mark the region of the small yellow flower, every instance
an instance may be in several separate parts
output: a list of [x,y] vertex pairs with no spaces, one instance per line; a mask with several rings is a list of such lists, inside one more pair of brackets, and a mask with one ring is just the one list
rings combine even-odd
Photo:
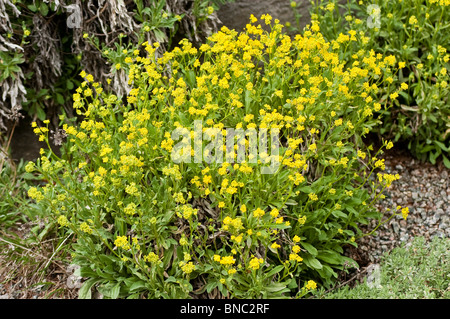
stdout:
[[265,211],[260,208],[258,208],[254,211],[253,212],[253,216],[256,217],[262,217],[265,213]]
[[310,290],[315,290],[317,288],[317,284],[312,280],[309,280],[307,284],[305,285],[305,289]]
[[390,94],[390,98],[393,100],[394,100],[398,97],[398,93],[397,92],[393,92],[395,93]]
[[67,226],[69,222],[68,221],[66,217],[67,216],[62,215],[60,217],[59,215],[58,221],[58,225],[59,223],[61,227]]
[[404,207],[406,208],[402,208],[401,213],[402,213],[402,217],[406,220],[408,216],[409,212],[409,207]]
[[282,247],[280,245],[275,242],[271,245],[271,248],[276,249]]
[[254,258],[250,260],[249,265],[250,268],[254,270],[256,270],[260,268],[260,264],[264,263],[262,258],[258,258],[254,257]]
[[387,149],[391,149],[393,147],[393,143],[391,141],[387,143],[386,148]]
[[270,215],[274,218],[276,218],[279,214],[279,213],[278,209],[274,208],[270,213]]

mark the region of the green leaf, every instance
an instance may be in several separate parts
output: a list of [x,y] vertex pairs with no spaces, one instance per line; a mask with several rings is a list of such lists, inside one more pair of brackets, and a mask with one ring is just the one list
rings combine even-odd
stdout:
[[346,206],[347,211],[348,211],[353,214],[353,215],[357,217],[359,214],[354,208],[350,206]]
[[31,5],[27,5],[28,9],[33,12],[36,12],[37,10],[37,9],[36,5],[32,4]]
[[68,80],[66,82],[66,86],[68,90],[72,90],[74,87],[74,83],[72,81]]
[[323,266],[319,260],[313,257],[309,256],[307,256],[304,260],[304,262],[308,267],[316,269],[322,269],[323,267]]
[[246,113],[249,113],[250,112],[249,108],[251,99],[251,95],[250,97],[251,92],[247,90],[245,90],[244,101],[245,105],[245,109]]
[[311,255],[316,256],[318,252],[316,248],[310,244],[309,243],[301,242],[300,241],[301,246],[303,246]]
[[441,142],[436,140],[432,141],[435,142],[433,143],[442,149],[442,150],[447,152],[449,151],[449,147],[447,147]]
[[56,94],[56,100],[58,104],[63,105],[64,105],[65,101],[64,97],[61,94],[57,93]]
[[110,298],[113,299],[117,299],[120,293],[121,285],[122,284],[118,283],[111,289],[110,294]]
[[279,265],[274,268],[268,273],[267,272],[267,277],[270,277],[279,272],[283,269],[284,269],[284,266],[283,265]]
[[167,41],[167,35],[162,31],[158,29],[153,29],[153,32],[157,41],[159,42],[163,42]]
[[436,160],[437,158],[440,154],[441,153],[437,151],[435,152],[431,152],[429,155],[429,159],[430,161],[433,165],[436,164]]
[[330,264],[341,264],[342,262],[342,260],[339,254],[328,251],[321,251],[317,256],[317,258]]
[[300,190],[300,191],[305,193],[309,193],[308,194],[313,192],[312,188],[309,186],[304,186],[298,189]]
[[227,289],[223,284],[219,282],[218,285],[219,290],[222,294],[222,295],[226,296],[228,294],[228,290]]
[[43,2],[42,2],[40,6],[40,12],[43,16],[47,16],[48,12],[49,12],[49,8],[47,4]]
[[243,279],[241,275],[236,275],[234,276],[233,277],[234,281],[235,280],[245,287],[248,288],[249,286],[248,282],[247,282]]
[[84,266],[79,269],[80,276],[83,277],[94,277],[96,276],[96,272],[93,271],[90,267]]
[[333,212],[332,210],[332,215],[338,218],[343,218],[343,219],[347,218],[347,214],[346,214],[339,210],[334,210]]
[[186,77],[188,84],[191,88],[195,87],[196,83],[196,79],[195,72],[192,70],[188,70],[186,73]]
[[295,201],[296,200],[291,199],[288,199],[285,203],[286,205],[290,205],[294,206],[299,204]]
[[286,288],[286,285],[283,283],[271,283],[270,286],[266,287],[266,291],[271,292],[277,292],[282,290]]
[[38,120],[44,121],[46,118],[46,114],[44,110],[38,105],[36,109],[36,113],[38,118],[40,119]]
[[86,281],[85,281],[79,290],[78,294],[78,298],[81,299],[91,299],[92,296],[91,289],[99,280],[97,278],[93,278]]
[[210,293],[213,289],[217,287],[218,283],[217,281],[212,281],[214,282],[211,282],[206,285],[206,289],[207,293]]
[[446,167],[450,169],[450,160],[443,154],[442,153],[443,158],[443,162]]
[[142,288],[145,288],[146,287],[146,283],[143,281],[138,281],[134,283],[133,283],[130,288],[130,292],[135,291],[133,290],[138,290]]
[[164,281],[168,283],[172,282],[176,282],[177,280],[175,277],[171,276],[170,276]]

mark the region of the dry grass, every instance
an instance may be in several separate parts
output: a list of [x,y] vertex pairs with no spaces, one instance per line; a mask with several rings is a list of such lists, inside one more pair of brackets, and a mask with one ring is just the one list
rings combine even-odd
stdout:
[[70,289],[67,285],[67,280],[71,273],[67,271],[67,263],[62,261],[64,258],[64,250],[58,250],[58,244],[63,239],[59,238],[53,238],[38,242],[29,241],[30,228],[31,224],[22,224],[13,231],[9,230],[8,234],[0,231],[0,298],[19,299],[76,299],[78,294],[78,288]]

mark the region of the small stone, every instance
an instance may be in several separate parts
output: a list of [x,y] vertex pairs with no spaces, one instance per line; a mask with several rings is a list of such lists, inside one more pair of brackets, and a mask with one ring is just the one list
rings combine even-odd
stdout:
[[405,242],[409,239],[409,235],[406,233],[405,233],[400,236],[400,240],[401,242]]
[[430,216],[432,217],[428,219],[428,223],[429,225],[433,225],[437,223],[439,221],[440,217],[440,216],[436,214],[432,216]]
[[440,232],[441,231],[436,231],[434,235],[431,237],[445,238],[445,237],[444,233]]
[[393,221],[391,225],[394,232],[394,233],[398,234],[399,232],[399,226],[398,222],[394,221]]
[[427,219],[427,212],[425,210],[421,210],[420,214],[422,219],[425,220]]
[[404,219],[399,222],[401,228],[406,228],[408,224],[406,220],[405,221]]

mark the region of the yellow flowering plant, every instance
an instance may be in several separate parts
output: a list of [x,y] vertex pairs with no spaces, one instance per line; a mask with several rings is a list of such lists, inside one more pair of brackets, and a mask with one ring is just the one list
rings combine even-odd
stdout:
[[[130,53],[126,63],[130,90],[126,96],[116,96],[83,72],[85,80],[74,95],[74,107],[81,118],[77,124],[63,123],[67,138],[60,157],[44,152],[36,165],[28,165],[28,171],[41,174],[48,184],[30,189],[29,194],[37,203],[43,216],[60,226],[59,230],[73,235],[72,262],[81,266],[80,272],[87,280],[81,289],[81,296],[88,296],[93,286],[108,298],[183,298],[215,291],[230,298],[302,297],[314,291],[318,285],[330,286],[345,263],[352,261],[343,255],[343,245],[356,245],[355,239],[364,236],[357,224],[383,216],[372,205],[399,176],[383,173],[385,163],[376,156],[393,145],[387,140],[375,155],[361,140],[378,122],[373,116],[380,106],[373,88],[382,85],[392,74],[389,57],[378,59],[369,51],[361,50],[349,64],[341,59],[347,48],[345,41],[326,41],[316,27],[310,26],[292,38],[284,33],[282,24],[267,15],[262,16],[260,22],[270,26],[270,32],[263,29],[254,15],[242,33],[224,27],[197,48],[184,38],[174,49],[156,58],[157,43],[143,42],[139,54]],[[48,140],[48,131],[40,129],[36,132]],[[227,133],[245,131],[234,140]],[[259,133],[261,145],[252,138]]]
[[[395,76],[390,79],[385,88],[380,88],[379,95],[384,107],[378,113],[383,122],[375,131],[385,138],[403,142],[418,159],[430,161],[434,165],[438,159],[442,160],[445,166],[450,168],[450,106],[449,98],[450,88],[450,37],[447,29],[450,23],[450,0],[431,0],[373,1],[369,2],[355,0],[349,1],[345,4],[337,4],[334,10],[326,10],[327,6],[335,1],[314,1],[311,11],[313,20],[320,24],[326,38],[330,41],[346,35],[361,34],[364,41],[360,42],[355,39],[348,52],[355,55],[360,49],[372,50],[379,56],[391,55],[395,56]],[[346,13],[341,14],[338,9]]]

